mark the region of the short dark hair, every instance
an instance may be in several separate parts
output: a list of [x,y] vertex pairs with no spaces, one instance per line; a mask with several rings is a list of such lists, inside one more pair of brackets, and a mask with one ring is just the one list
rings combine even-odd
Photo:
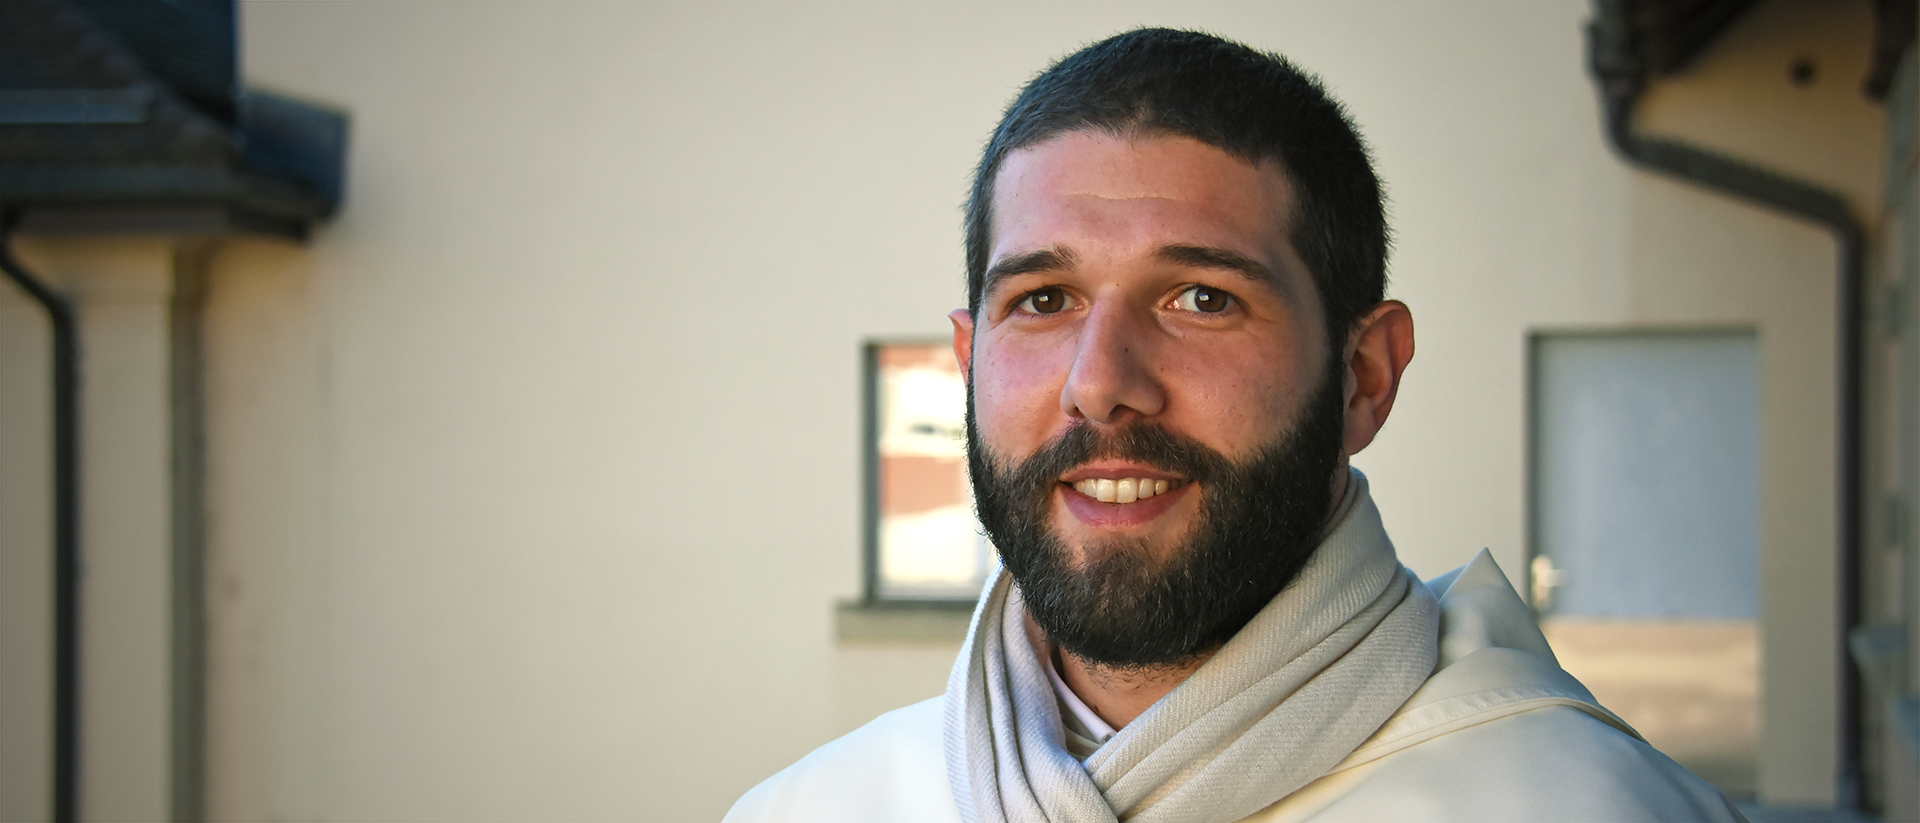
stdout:
[[1352,324],[1383,300],[1388,239],[1382,192],[1363,141],[1341,105],[1329,97],[1318,81],[1279,56],[1201,32],[1152,28],[1130,31],[1093,44],[1055,63],[1026,85],[1007,110],[984,151],[976,171],[966,211],[966,255],[969,309],[978,313],[989,253],[995,177],[1008,154],[1071,131],[1096,130],[1116,135],[1183,136],[1204,142],[1252,163],[1276,160],[1293,186],[1294,204],[1288,234],[1319,290],[1336,359]]

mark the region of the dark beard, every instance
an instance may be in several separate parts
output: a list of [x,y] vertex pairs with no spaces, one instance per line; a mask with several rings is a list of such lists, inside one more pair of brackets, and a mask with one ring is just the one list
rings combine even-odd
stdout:
[[[1309,399],[1292,431],[1275,438],[1245,464],[1236,464],[1212,448],[1147,421],[1103,435],[1082,420],[1017,466],[993,453],[978,435],[969,385],[967,424],[969,465],[979,518],[1021,590],[1028,611],[1053,642],[1080,659],[1099,665],[1136,669],[1187,663],[1223,644],[1294,579],[1312,556],[1331,506],[1331,486],[1340,451],[1344,425],[1343,363],[1334,363]],[[1200,504],[1193,533],[1162,560],[1139,539],[1120,539],[1090,549],[1088,562],[1077,568],[1048,520],[1060,475],[1092,459],[1123,458],[1174,473],[1199,484]]]

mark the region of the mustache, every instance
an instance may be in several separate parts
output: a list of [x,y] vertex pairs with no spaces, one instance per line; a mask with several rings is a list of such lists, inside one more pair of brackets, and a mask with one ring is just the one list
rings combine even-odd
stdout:
[[996,472],[1012,481],[1008,488],[1020,490],[1019,497],[1047,493],[1062,474],[1090,461],[1102,459],[1116,459],[1139,463],[1204,485],[1230,475],[1234,465],[1226,456],[1195,439],[1174,433],[1157,423],[1142,421],[1111,432],[1102,432],[1083,420],[1078,422],[1045,444],[1032,456],[1014,466],[1007,466],[998,455],[989,458]]

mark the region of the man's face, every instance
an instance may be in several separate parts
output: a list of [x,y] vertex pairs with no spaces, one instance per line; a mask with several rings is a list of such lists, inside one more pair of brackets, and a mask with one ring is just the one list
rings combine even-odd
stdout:
[[[1317,290],[1285,233],[1293,197],[1286,176],[1273,164],[1254,165],[1201,142],[1181,137],[1125,138],[1094,132],[1072,132],[1009,155],[996,178],[989,270],[977,315],[955,312],[955,347],[970,376],[972,442],[983,516],[1009,562],[1020,582],[1038,621],[1057,636],[1072,612],[1138,611],[1206,609],[1207,604],[1155,602],[1229,595],[1193,589],[1246,577],[1258,565],[1289,578],[1305,555],[1278,562],[1269,554],[1297,555],[1312,539],[1325,517],[1340,449],[1345,376],[1329,350]],[[1201,650],[1172,642],[1157,651],[1109,648],[1104,662],[1147,664]],[[1264,602],[1282,580],[1258,582],[1242,596]],[[1245,619],[1169,612],[1166,619]],[[1070,590],[1036,592],[1035,583]]]

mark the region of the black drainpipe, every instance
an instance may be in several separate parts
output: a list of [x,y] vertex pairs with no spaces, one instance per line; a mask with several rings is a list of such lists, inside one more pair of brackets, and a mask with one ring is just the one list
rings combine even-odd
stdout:
[[79,543],[78,427],[79,349],[73,308],[66,300],[29,274],[11,254],[12,231],[17,215],[0,210],[0,270],[45,309],[51,325],[52,348],[54,464],[53,469],[54,524],[54,571],[53,820],[57,823],[74,823],[78,818],[79,756]]
[[1846,658],[1849,632],[1859,623],[1859,576],[1862,438],[1861,433],[1863,354],[1862,342],[1865,232],[1843,195],[1733,158],[1676,141],[1639,136],[1632,127],[1635,110],[1646,83],[1647,69],[1627,20],[1625,0],[1595,0],[1596,17],[1587,28],[1590,67],[1600,87],[1607,132],[1611,144],[1629,163],[1822,225],[1832,233],[1837,247],[1838,398],[1837,511],[1839,625],[1837,643],[1842,659],[1838,674],[1840,726],[1837,801],[1848,808],[1859,808],[1861,721],[1858,673]]

